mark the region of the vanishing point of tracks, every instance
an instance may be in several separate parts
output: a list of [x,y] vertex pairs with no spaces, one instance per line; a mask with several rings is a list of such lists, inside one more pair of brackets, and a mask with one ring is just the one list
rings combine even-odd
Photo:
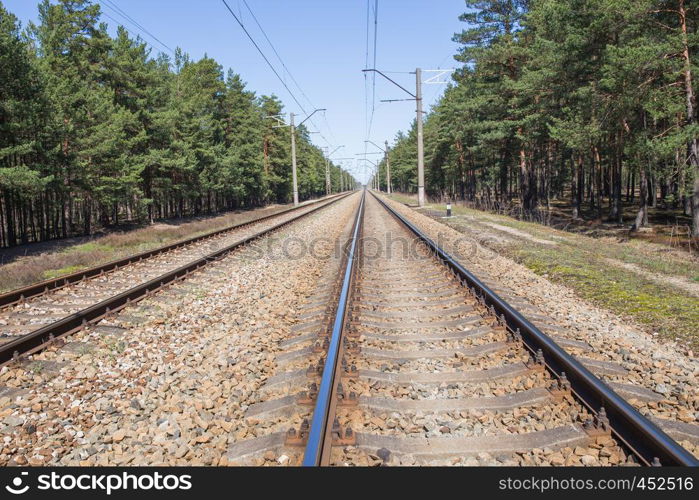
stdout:
[[[247,408],[248,423],[260,425],[256,437],[240,440],[229,449],[229,461],[241,464],[259,463],[261,455],[280,456],[279,462],[312,466],[384,463],[449,465],[484,457],[503,463],[516,454],[527,464],[582,465],[699,465],[697,459],[636,410],[632,406],[395,211],[375,196],[365,195],[348,235],[342,260],[329,265],[329,276],[302,311],[296,335],[281,344],[287,351],[277,357],[281,372],[267,380],[258,403]],[[575,449],[575,461],[568,462],[558,450]]]
[[56,341],[60,336],[72,333],[113,313],[161,289],[171,283],[182,279],[211,262],[215,262],[234,250],[338,201],[346,196],[341,194],[291,208],[173,244],[55,279],[43,282],[0,295],[0,365],[19,360],[21,356],[31,354]]

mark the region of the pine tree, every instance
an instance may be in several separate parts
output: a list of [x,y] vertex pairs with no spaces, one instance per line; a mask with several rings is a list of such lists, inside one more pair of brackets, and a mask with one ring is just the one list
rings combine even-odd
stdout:
[[[207,56],[195,62],[179,48],[172,59],[160,53],[153,57],[143,40],[131,38],[125,28],[119,27],[114,38],[109,36],[106,24],[100,23],[100,6],[88,0],[41,0],[38,23],[22,33],[15,17],[0,6],[0,246],[91,233],[98,227],[128,221],[152,223],[156,218],[190,215],[291,200],[291,174],[289,127],[275,128],[276,122],[265,117],[283,113],[283,104],[274,96],[256,96],[233,71],[224,79],[223,67]],[[325,193],[325,162],[322,152],[312,144],[307,130],[301,126],[297,132],[301,198]],[[331,165],[331,174],[336,180],[340,170]]]
[[[697,179],[697,126],[696,85],[699,9],[684,0],[593,0],[469,1],[463,18],[470,26],[453,38],[463,45],[455,59],[465,64],[455,75],[453,83],[426,119],[425,128],[428,191],[431,196],[465,198],[480,207],[518,213],[526,217],[548,217],[551,199],[569,197],[574,218],[587,217],[623,222],[622,200],[625,187],[627,201],[639,204],[634,229],[647,224],[650,207],[680,208],[693,214],[692,224],[697,225],[699,183]],[[398,137],[393,154],[399,160],[394,170],[394,179],[411,191],[412,168],[400,166],[415,162],[411,135]]]
[[[31,216],[34,208],[30,203],[52,180],[51,173],[43,166],[44,140],[41,128],[46,117],[46,106],[44,88],[35,59],[27,44],[22,38],[16,17],[5,10],[0,3],[0,208],[0,244],[9,246],[28,241],[30,232],[37,233]],[[44,224],[38,228],[42,235],[47,231]]]

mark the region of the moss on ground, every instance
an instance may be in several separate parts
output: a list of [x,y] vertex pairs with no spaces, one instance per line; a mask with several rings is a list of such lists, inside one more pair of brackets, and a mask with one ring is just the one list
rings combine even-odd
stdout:
[[[650,332],[657,333],[664,338],[683,342],[695,349],[699,348],[699,299],[678,288],[651,280],[631,271],[611,265],[607,259],[614,259],[660,275],[684,278],[689,281],[699,282],[699,263],[689,257],[685,259],[679,254],[639,240],[615,241],[610,238],[600,239],[566,232],[529,222],[521,221],[508,217],[454,206],[453,214],[472,216],[471,220],[457,219],[449,220],[433,218],[463,232],[464,228],[489,233],[498,232],[487,223],[495,223],[522,231],[536,238],[554,241],[557,245],[544,245],[509,234],[505,243],[499,243],[495,249],[542,276],[573,289],[578,295],[594,304],[635,321]],[[433,204],[426,208],[442,213],[446,206]]]
[[388,197],[400,203],[411,205],[415,205],[417,203],[417,199],[416,197],[412,197],[401,193],[393,193]]
[[629,317],[665,338],[683,341],[695,347],[699,347],[699,299],[680,292],[673,288],[647,280],[631,272],[605,265],[601,262],[588,259],[582,252],[543,248],[538,245],[528,245],[524,247],[507,249],[508,255],[538,274],[543,275],[552,281],[563,284],[571,288],[580,296],[599,306],[607,309],[625,317]]
[[[651,272],[673,276],[695,281],[699,281],[699,262],[682,252],[676,252],[669,248],[639,240],[616,241],[611,238],[602,239],[570,233],[541,225],[533,222],[520,221],[507,216],[485,213],[463,207],[454,207],[453,212],[458,215],[468,215],[477,219],[476,224],[486,223],[484,229],[491,231],[495,229],[488,226],[486,222],[492,222],[522,231],[536,238],[549,240],[561,245],[566,245],[589,252],[599,258],[615,259],[625,263],[633,264]],[[445,211],[445,205],[429,205],[429,208],[439,211]]]
[[75,265],[69,266],[59,269],[55,269],[49,270],[44,271],[43,276],[44,279],[53,279],[85,269],[85,266],[79,265]]

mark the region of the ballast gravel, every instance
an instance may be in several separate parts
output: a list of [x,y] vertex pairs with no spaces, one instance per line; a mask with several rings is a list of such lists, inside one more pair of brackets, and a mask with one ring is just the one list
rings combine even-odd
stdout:
[[273,368],[273,355],[280,339],[287,337],[301,303],[310,294],[347,219],[354,215],[360,197],[357,193],[274,233],[179,282],[110,318],[65,339],[27,361],[6,366],[0,372],[0,465],[113,465],[228,465],[225,456],[229,443],[249,432],[243,414]]

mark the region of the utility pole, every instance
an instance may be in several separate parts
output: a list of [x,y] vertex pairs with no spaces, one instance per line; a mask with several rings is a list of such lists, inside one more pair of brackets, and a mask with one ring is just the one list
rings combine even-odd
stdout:
[[[417,126],[418,173],[418,200],[420,208],[425,205],[424,153],[423,120],[422,75],[423,71],[420,67],[415,70],[416,78],[416,93],[414,94],[402,86],[380,71],[375,68],[361,70],[364,72],[376,72],[384,78],[409,95],[412,99],[395,99],[381,100],[381,102],[394,102],[412,100],[416,100]],[[446,74],[451,73],[454,69],[439,70],[423,70],[429,73],[436,73],[436,75],[428,79],[425,83],[430,84],[445,84],[448,82],[439,79]]]
[[[345,177],[346,172],[344,171],[342,167],[340,167],[340,192],[344,192],[345,190],[349,189],[349,183]],[[354,160],[354,158],[337,158],[336,161],[341,162],[343,162],[347,160]],[[336,150],[340,148],[338,146],[338,148]],[[343,147],[345,146],[340,146]]]
[[330,157],[336,152],[340,149],[344,147],[344,144],[335,148],[332,152],[328,153],[328,148],[324,148],[326,152],[326,167],[325,171],[326,187],[326,195],[328,196],[332,193],[332,188],[330,172]]
[[[366,158],[360,158],[358,159],[370,163],[373,167],[372,172],[373,170],[373,174],[370,179],[371,183],[371,189],[376,189],[374,190],[380,191],[379,180],[379,164],[372,161]],[[372,154],[371,152],[366,154]]]
[[325,186],[326,196],[330,196],[330,191],[331,189],[330,184],[329,153],[328,147],[323,147],[322,150],[324,151],[326,163],[325,164]]
[[365,143],[369,143],[371,144],[383,152],[385,156],[386,168],[386,174],[387,194],[391,194],[392,190],[391,189],[390,166],[389,151],[388,140],[385,141],[385,149],[377,144],[370,140],[365,140]]
[[290,113],[290,122],[291,142],[292,164],[292,171],[293,193],[293,200],[294,206],[298,206],[299,202],[298,190],[297,171],[296,145],[295,136],[294,113]]
[[[292,180],[293,200],[294,206],[298,206],[299,202],[297,168],[296,143],[296,127],[294,119],[296,115],[294,113],[290,113],[290,122],[289,129],[290,127],[291,144],[292,166]],[[274,115],[266,117],[268,118],[276,119],[279,125],[272,127],[275,128],[287,127],[280,115]],[[298,126],[299,127],[318,111],[326,111],[326,109],[316,109],[303,120]]]
[[419,207],[424,207],[425,203],[425,190],[424,167],[424,148],[423,125],[423,110],[422,87],[422,70],[419,68],[416,69],[416,92],[415,96],[416,100],[417,126],[417,143],[418,165],[418,201]]
[[392,191],[391,186],[390,165],[389,150],[388,142],[386,139],[385,143],[386,167],[386,172],[387,194],[391,195]]

